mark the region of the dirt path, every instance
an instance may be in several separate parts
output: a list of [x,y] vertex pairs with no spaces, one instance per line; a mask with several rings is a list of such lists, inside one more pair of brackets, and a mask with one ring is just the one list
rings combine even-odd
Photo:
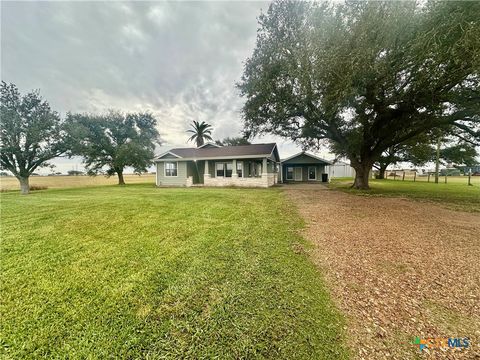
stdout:
[[[326,275],[337,304],[347,316],[349,338],[356,359],[385,359],[433,358],[460,359],[480,358],[480,215],[449,210],[439,206],[403,199],[357,196],[313,186],[301,187],[284,187],[288,197],[296,203],[307,224],[304,235],[314,243],[313,259]],[[419,354],[419,347],[411,344],[417,336],[421,338],[470,337],[470,347],[466,350],[424,350],[423,354]]]

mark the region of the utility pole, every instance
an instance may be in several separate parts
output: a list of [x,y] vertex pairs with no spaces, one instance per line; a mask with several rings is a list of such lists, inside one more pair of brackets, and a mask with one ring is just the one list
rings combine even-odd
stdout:
[[437,183],[438,185],[439,179],[439,174],[440,156],[440,151],[441,139],[442,138],[438,137],[436,151],[436,155],[435,174],[435,183]]

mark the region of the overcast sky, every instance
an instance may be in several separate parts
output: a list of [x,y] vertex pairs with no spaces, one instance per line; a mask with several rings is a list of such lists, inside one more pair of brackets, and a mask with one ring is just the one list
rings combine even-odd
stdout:
[[[234,85],[240,78],[245,60],[252,52],[255,43],[258,14],[269,7],[267,2],[13,2],[1,2],[1,80],[14,83],[24,92],[38,88],[51,106],[62,114],[68,112],[102,112],[112,108],[127,111],[150,111],[155,115],[165,147],[188,146],[186,130],[193,119],[213,124],[215,139],[239,135],[242,128],[241,111],[242,101]],[[288,141],[276,138],[266,137],[255,142],[277,141],[282,157],[286,157],[300,150]],[[68,171],[78,160],[56,160],[59,171]]]

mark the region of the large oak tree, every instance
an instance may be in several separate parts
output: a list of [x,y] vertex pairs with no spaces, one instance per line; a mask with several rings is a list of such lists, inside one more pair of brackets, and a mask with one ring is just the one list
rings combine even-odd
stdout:
[[37,90],[22,95],[14,84],[8,84],[2,81],[1,86],[0,113],[0,168],[10,171],[19,181],[22,194],[29,194],[29,176],[39,168],[49,166],[48,161],[63,154],[67,151],[65,124],[57,112],[53,111],[47,101],[42,98]]
[[152,163],[154,156],[155,145],[160,141],[158,132],[156,128],[156,119],[149,113],[124,113],[112,111],[104,115],[76,114],[68,114],[67,118],[70,126],[69,133],[71,134],[72,154],[82,156],[89,175],[94,175],[105,172],[108,177],[117,173],[119,185],[125,184],[123,175],[125,167],[132,167],[136,173],[145,172]]
[[266,14],[260,16],[256,47],[252,55],[246,62],[243,76],[238,86],[246,101],[243,109],[245,134],[270,133],[292,139],[306,148],[316,147],[326,142],[335,154],[348,157],[356,171],[355,188],[368,188],[369,173],[374,163],[390,148],[433,129],[454,129],[471,137],[479,138],[480,108],[479,72],[480,66],[480,2],[429,2],[420,6],[414,2],[349,2],[339,4],[280,1],[271,4]]

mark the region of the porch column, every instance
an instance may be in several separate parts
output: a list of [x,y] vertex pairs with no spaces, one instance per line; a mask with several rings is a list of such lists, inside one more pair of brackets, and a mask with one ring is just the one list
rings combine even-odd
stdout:
[[263,158],[262,165],[262,175],[261,173],[262,182],[264,187],[268,187],[269,185],[268,172],[267,165],[268,167],[268,162],[267,158]]
[[208,160],[205,160],[204,176],[204,180],[206,178],[210,178],[209,167],[209,165]]
[[232,178],[238,178],[237,169],[237,160],[235,159],[233,160],[232,161]]

